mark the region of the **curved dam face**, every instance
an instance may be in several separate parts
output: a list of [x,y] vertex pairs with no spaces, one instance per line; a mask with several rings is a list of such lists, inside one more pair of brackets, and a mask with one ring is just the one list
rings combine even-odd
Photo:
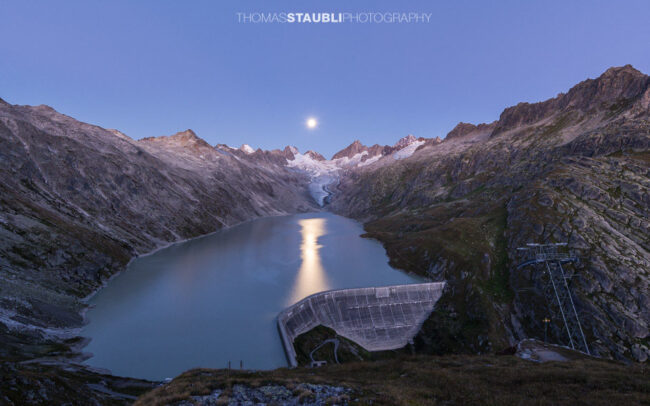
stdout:
[[319,325],[331,328],[338,334],[355,342],[369,351],[379,351],[397,349],[403,347],[415,336],[441,296],[446,282],[430,283],[336,290],[317,293],[300,301],[281,312],[278,316],[278,327],[288,360],[291,367],[297,366],[296,355],[293,342],[296,337]]

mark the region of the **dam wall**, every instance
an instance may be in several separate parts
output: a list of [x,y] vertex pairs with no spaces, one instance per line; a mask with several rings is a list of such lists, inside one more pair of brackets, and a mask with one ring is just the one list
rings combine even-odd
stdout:
[[443,291],[446,282],[429,283],[335,290],[317,293],[302,300],[282,311],[278,316],[278,327],[290,367],[297,366],[296,354],[293,344],[295,338],[319,325],[331,328],[338,334],[355,342],[369,351],[379,351],[397,349],[405,346],[418,332],[422,324],[430,314]]

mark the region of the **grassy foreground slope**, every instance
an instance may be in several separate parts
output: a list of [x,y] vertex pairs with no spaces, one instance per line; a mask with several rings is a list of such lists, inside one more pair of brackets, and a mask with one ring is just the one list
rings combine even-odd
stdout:
[[307,382],[312,384],[342,386],[352,390],[329,400],[334,403],[389,405],[579,405],[650,404],[650,375],[647,367],[642,365],[627,366],[616,362],[590,359],[565,362],[533,363],[514,356],[402,356],[396,359],[371,362],[356,362],[313,369],[307,368],[287,369],[259,372],[198,369],[186,372],[169,383],[141,396],[135,405],[168,405],[199,398],[219,390],[222,394],[215,400],[226,405],[235,385],[258,387],[269,385],[280,385],[293,392],[303,402],[309,402],[311,394],[299,384]]

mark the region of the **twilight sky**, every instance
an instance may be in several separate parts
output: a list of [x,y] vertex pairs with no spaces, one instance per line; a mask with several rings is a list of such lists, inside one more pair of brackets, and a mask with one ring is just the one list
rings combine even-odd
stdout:
[[[301,150],[314,149],[329,157],[355,139],[367,144],[392,144],[407,133],[425,137],[444,136],[458,122],[492,122],[504,108],[521,101],[536,102],[555,96],[583,79],[596,77],[609,67],[630,64],[645,73],[650,73],[650,1],[511,1],[491,2],[467,1],[379,1],[375,0],[281,1],[39,1],[1,0],[0,5],[0,97],[13,104],[46,104],[74,118],[108,128],[117,128],[133,138],[167,135],[189,128],[212,144],[248,145],[270,149],[292,144]],[[429,24],[239,24],[236,12],[303,12],[406,11],[433,13]],[[305,129],[306,117],[315,115],[320,123],[316,130]]]

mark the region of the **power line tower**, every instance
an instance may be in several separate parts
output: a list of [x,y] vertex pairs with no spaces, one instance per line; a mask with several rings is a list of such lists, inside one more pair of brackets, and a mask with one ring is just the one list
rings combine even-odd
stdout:
[[554,302],[558,309],[557,314],[563,321],[570,347],[575,350],[590,354],[586,339],[578,316],[567,280],[570,279],[562,268],[562,263],[579,262],[579,259],[575,253],[566,249],[566,243],[550,244],[540,244],[530,243],[523,247],[518,248],[527,258],[519,265],[518,269],[531,265],[544,264],[544,272],[549,279],[545,286],[544,293],[552,312]]

